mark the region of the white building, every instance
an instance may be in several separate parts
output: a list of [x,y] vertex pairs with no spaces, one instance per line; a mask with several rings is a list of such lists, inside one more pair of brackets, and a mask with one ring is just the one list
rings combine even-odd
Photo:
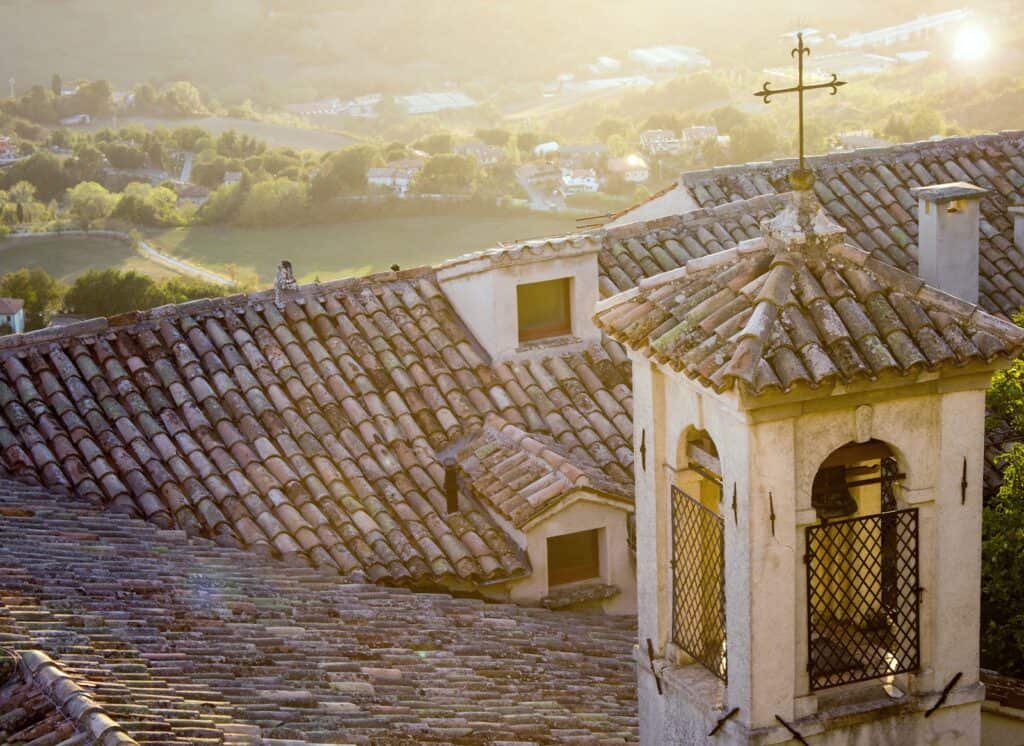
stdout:
[[564,167],[561,169],[562,181],[565,193],[569,194],[583,192],[595,192],[599,190],[600,186],[599,178],[595,169],[591,168],[570,168]]
[[507,155],[505,149],[494,145],[490,145],[479,140],[474,139],[466,142],[460,143],[455,146],[454,151],[457,154],[471,157],[483,166],[487,166],[496,164],[506,159]]
[[640,139],[641,146],[649,155],[656,156],[664,153],[677,154],[681,152],[684,143],[674,131],[666,129],[652,129],[641,132]]
[[685,128],[681,134],[681,138],[687,147],[699,147],[711,140],[715,140],[718,136],[718,128],[712,125],[701,125]]
[[367,170],[367,181],[369,185],[389,189],[400,198],[406,197],[414,179],[424,165],[424,161],[417,159],[406,159],[392,162],[382,167],[374,167]]
[[541,143],[534,147],[533,152],[534,156],[541,157],[553,154],[558,152],[560,147],[558,142],[554,141],[549,141],[547,142]]
[[434,113],[445,110],[468,108],[478,105],[476,101],[464,93],[457,91],[442,91],[440,92],[420,92],[408,95],[395,97],[395,101],[411,115]]
[[10,137],[4,136],[0,136],[0,163],[9,163],[19,159],[18,147]]
[[78,126],[82,126],[90,124],[92,120],[89,114],[82,113],[59,119],[59,124],[64,127]]
[[20,334],[24,332],[24,300],[16,298],[0,298],[0,333],[4,333],[4,329],[8,333]]

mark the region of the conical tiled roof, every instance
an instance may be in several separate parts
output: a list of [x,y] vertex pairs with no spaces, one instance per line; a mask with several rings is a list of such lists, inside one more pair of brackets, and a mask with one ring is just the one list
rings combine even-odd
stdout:
[[597,324],[611,337],[721,392],[738,384],[756,393],[772,389],[787,391],[797,386],[815,387],[968,364],[1015,356],[1024,348],[1024,330],[974,306],[924,284],[922,280],[843,242],[844,231],[829,221],[808,192],[777,218],[762,226],[768,238],[754,239],[650,280],[606,302],[596,316]]

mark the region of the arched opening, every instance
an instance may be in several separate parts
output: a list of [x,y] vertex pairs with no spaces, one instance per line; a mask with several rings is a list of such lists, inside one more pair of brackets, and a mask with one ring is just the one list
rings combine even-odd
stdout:
[[726,679],[725,598],[724,591],[724,525],[721,514],[722,489],[721,468],[717,447],[707,432],[691,429],[681,439],[677,456],[678,468],[672,488],[672,534],[673,642],[721,679]]
[[809,667],[812,690],[887,676],[916,669],[919,664],[918,639],[919,635],[918,536],[916,509],[900,507],[899,489],[904,476],[892,448],[875,440],[860,444],[849,443],[833,452],[820,466],[813,481],[811,503],[820,521],[806,529]]

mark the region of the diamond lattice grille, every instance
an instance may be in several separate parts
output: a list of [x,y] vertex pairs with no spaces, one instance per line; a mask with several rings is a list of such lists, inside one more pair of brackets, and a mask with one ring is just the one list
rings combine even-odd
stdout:
[[674,486],[672,492],[673,530],[673,641],[686,652],[720,678],[726,680],[725,596],[724,591],[724,524],[723,519]]
[[807,527],[808,633],[808,666],[811,688],[816,690],[914,670],[919,667],[918,513],[916,509],[906,509]]

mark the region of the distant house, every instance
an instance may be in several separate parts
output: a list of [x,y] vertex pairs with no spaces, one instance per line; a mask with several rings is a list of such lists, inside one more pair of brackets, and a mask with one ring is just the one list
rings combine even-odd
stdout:
[[553,185],[561,182],[562,176],[560,169],[549,163],[545,162],[523,164],[517,171],[517,177],[521,182],[532,185]]
[[423,167],[425,161],[418,159],[406,159],[392,162],[382,167],[370,168],[367,173],[368,185],[390,189],[400,198],[405,198],[415,177]]
[[81,126],[90,124],[92,120],[89,114],[82,113],[60,119],[59,124],[64,127]]
[[10,137],[4,136],[0,138],[0,164],[13,162],[19,158],[19,154],[18,147]]
[[198,206],[205,204],[209,198],[210,190],[201,185],[176,181],[173,186],[178,198],[178,204],[192,204]]
[[223,184],[228,185],[240,183],[242,176],[242,171],[225,171],[223,179]]
[[600,185],[598,176],[595,169],[584,169],[564,168],[564,166],[561,170],[562,181],[565,193],[570,194],[582,192],[595,192],[599,190]]
[[472,157],[482,166],[494,165],[506,159],[506,153],[504,149],[498,146],[490,145],[478,140],[471,140],[455,146],[454,150],[456,154]]
[[612,158],[608,159],[606,167],[609,174],[620,176],[627,182],[638,183],[647,181],[650,175],[649,167],[645,160],[638,155],[632,154],[628,156]]
[[444,110],[466,108],[476,106],[477,102],[467,95],[458,91],[443,91],[441,92],[421,92],[408,95],[395,97],[395,101],[411,115],[434,113]]
[[23,299],[2,297],[0,300],[0,333],[12,333],[19,334],[24,332],[24,303]]
[[382,94],[369,94],[345,101],[338,98],[331,98],[318,101],[285,105],[286,110],[301,116],[334,115],[345,115],[360,118],[374,118],[378,115],[376,109],[382,98]]
[[656,156],[664,153],[677,154],[682,150],[682,141],[673,130],[666,129],[652,129],[642,132],[640,136],[641,146],[645,152],[653,156]]
[[560,147],[558,142],[554,141],[550,141],[541,143],[534,147],[533,154],[538,157],[541,157],[559,152]]
[[876,136],[872,130],[856,130],[840,133],[835,136],[835,150],[853,150],[861,148],[882,147],[887,147],[890,143]]
[[681,139],[684,145],[689,148],[694,148],[702,146],[708,141],[715,140],[718,136],[718,130],[716,126],[710,125],[699,125],[686,128],[681,132]]

